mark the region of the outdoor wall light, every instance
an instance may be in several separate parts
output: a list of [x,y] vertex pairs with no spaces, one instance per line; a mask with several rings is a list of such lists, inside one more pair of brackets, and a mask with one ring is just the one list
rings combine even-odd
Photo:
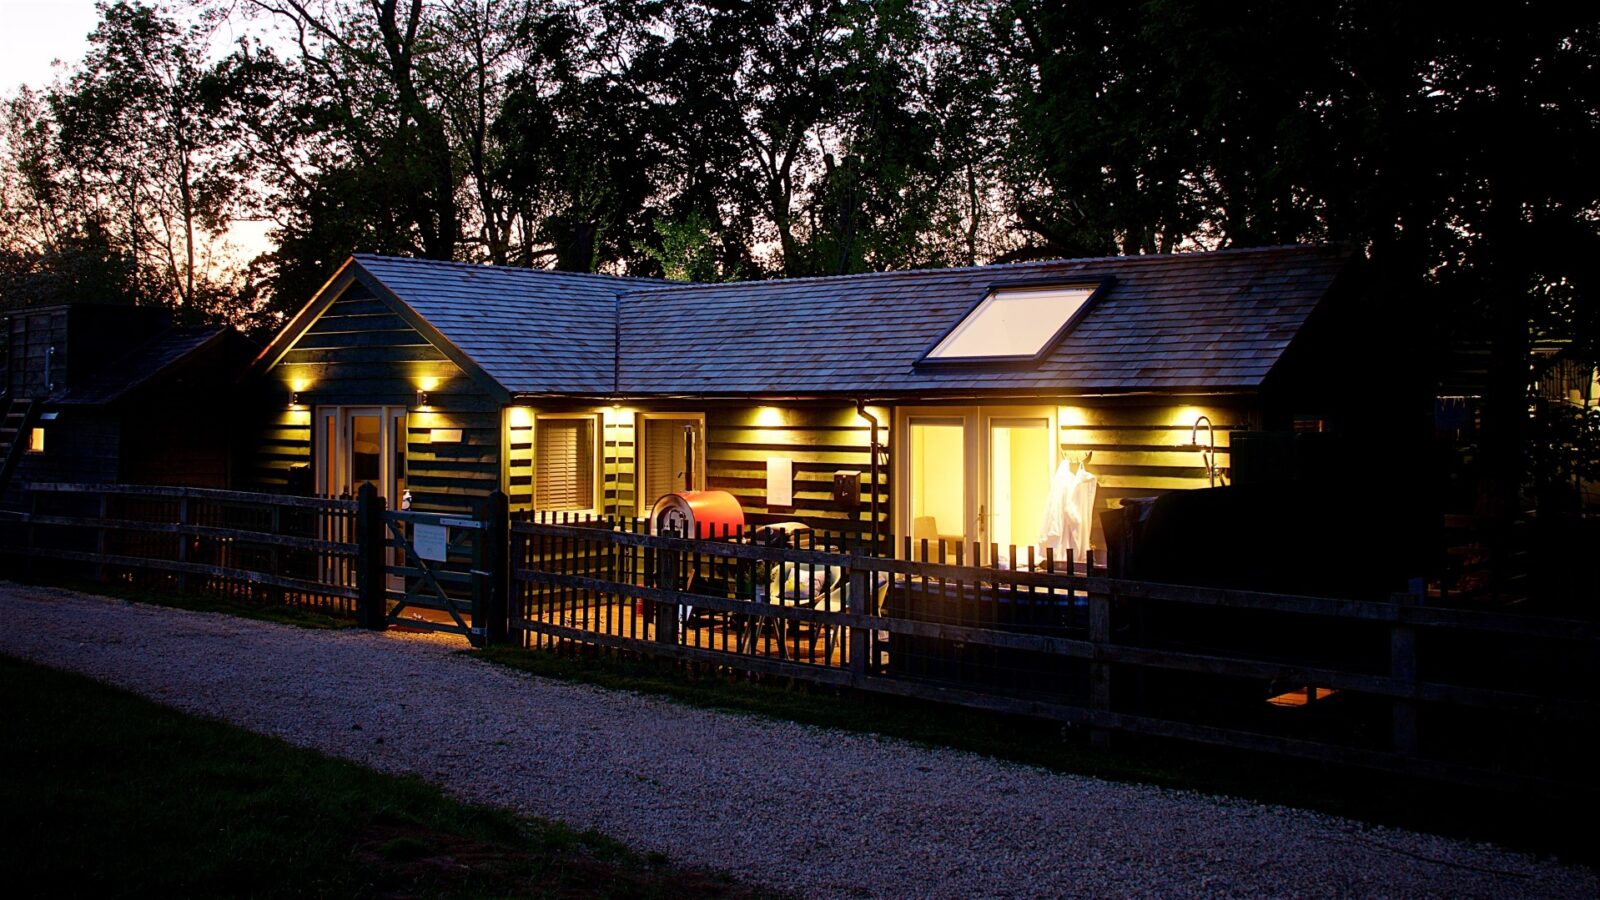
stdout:
[[289,394],[289,405],[292,407],[297,407],[301,405],[301,393],[297,390],[291,390]]
[[419,409],[427,407],[430,401],[429,394],[427,390],[419,388],[416,393],[416,405]]

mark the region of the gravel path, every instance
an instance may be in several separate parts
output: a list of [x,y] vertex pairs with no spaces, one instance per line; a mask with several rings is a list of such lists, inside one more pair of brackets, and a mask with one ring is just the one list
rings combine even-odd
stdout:
[[811,896],[1598,896],[1596,872],[1464,841],[1375,827],[1314,813],[1144,786],[1109,783],[890,740],[679,706],[659,699],[534,678],[456,655],[459,643],[355,631],[311,631],[220,615],[188,612],[0,582],[0,652],[84,673],[183,710],[207,715],[385,770],[419,774],[465,798],[602,831],[636,847]]

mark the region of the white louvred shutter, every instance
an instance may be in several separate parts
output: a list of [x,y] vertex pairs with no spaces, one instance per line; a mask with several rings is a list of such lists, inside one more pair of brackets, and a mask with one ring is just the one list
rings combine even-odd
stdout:
[[588,509],[594,506],[594,424],[592,419],[540,419],[536,425],[535,508],[551,510]]

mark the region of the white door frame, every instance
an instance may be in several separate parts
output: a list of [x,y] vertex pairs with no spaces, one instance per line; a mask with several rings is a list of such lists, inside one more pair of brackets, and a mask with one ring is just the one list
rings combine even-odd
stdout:
[[638,482],[635,487],[636,503],[642,516],[648,516],[657,497],[668,492],[647,483],[645,462],[648,440],[646,422],[652,420],[678,420],[695,421],[697,430],[695,453],[694,490],[704,490],[706,483],[706,418],[704,412],[672,412],[654,411],[638,413],[635,437],[635,471]]
[[[348,490],[354,498],[351,482],[350,453],[354,418],[358,416],[377,416],[381,421],[379,449],[380,472],[379,489],[389,509],[399,509],[401,499],[396,488],[406,473],[396,470],[397,443],[405,442],[407,409],[403,406],[363,405],[358,406],[324,405],[313,409],[313,443],[315,459],[315,490],[319,495],[336,496]],[[327,419],[334,419],[333,446],[329,446]]]
[[[913,419],[959,420],[963,425],[965,469],[964,492],[964,539],[968,552],[974,540],[980,544],[985,563],[989,554],[989,537],[992,532],[992,512],[989,508],[993,489],[992,430],[995,423],[1010,420],[1043,420],[1046,424],[1052,474],[1060,459],[1060,441],[1056,407],[1044,405],[915,407],[896,407],[892,434],[897,436],[893,455],[895,546],[898,552],[910,532],[912,461],[910,424]],[[930,546],[930,555],[937,552]]]

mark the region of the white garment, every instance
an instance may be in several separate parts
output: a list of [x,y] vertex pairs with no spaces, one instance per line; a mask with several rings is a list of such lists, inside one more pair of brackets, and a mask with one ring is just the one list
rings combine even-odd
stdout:
[[1074,472],[1069,461],[1063,460],[1052,478],[1050,489],[1041,519],[1038,545],[1041,551],[1048,549],[1053,550],[1057,559],[1064,559],[1066,551],[1071,550],[1075,558],[1080,560],[1089,548],[1093,529],[1093,515],[1097,486],[1097,478],[1083,466]]
[[1094,524],[1094,513],[1097,490],[1097,477],[1084,466],[1080,466],[1071,497],[1072,529],[1068,536],[1071,541],[1068,548],[1074,550],[1078,560],[1082,560],[1091,549]]

